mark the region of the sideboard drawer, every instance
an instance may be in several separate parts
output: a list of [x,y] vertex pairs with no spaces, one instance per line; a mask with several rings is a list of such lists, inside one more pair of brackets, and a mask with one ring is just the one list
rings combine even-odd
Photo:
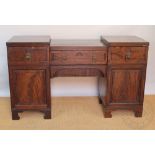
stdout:
[[50,55],[51,58],[50,59],[52,64],[56,65],[63,64],[91,64],[92,62],[92,51],[52,51]]
[[134,63],[142,64],[146,64],[147,60],[147,52],[146,47],[110,47],[109,50],[108,59],[108,63],[113,64],[136,64]]
[[93,59],[91,60],[93,60],[92,63],[93,64],[107,64],[107,51],[106,50],[104,51],[93,51],[93,55],[92,53],[93,57]]
[[44,64],[48,63],[49,58],[48,54],[49,56],[49,48],[47,47],[8,47],[8,58],[9,64],[37,64],[39,63]]
[[106,51],[76,51],[72,50],[74,51],[52,51],[50,55],[51,64],[55,65],[72,64],[106,64],[107,60],[107,56]]

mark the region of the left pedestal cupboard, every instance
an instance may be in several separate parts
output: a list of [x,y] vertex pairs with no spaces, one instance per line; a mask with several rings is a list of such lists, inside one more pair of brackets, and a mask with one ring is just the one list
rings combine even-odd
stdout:
[[16,120],[20,119],[18,113],[27,110],[38,110],[44,113],[44,118],[46,119],[50,119],[51,117],[51,105],[50,82],[50,76],[49,59],[50,37],[46,36],[41,36],[39,37],[31,37],[31,39],[26,37],[21,39],[21,38],[16,37],[8,42],[7,44],[8,58],[9,74],[10,88],[11,99],[12,119]]

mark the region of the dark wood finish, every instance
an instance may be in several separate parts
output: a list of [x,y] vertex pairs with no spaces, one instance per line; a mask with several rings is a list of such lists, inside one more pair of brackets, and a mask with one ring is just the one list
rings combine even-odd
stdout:
[[120,46],[124,46],[128,47],[129,46],[133,47],[138,46],[148,46],[149,44],[149,42],[147,42],[143,39],[136,36],[101,36],[101,40],[106,46],[110,47],[115,46],[113,47]]
[[108,57],[108,63],[111,64],[146,64],[147,60],[147,47],[121,47],[115,46],[117,47],[111,47],[109,48]]
[[103,51],[105,50],[101,51],[93,51],[92,54],[92,64],[107,64],[107,50]]
[[145,75],[145,67],[143,66],[111,66],[110,68],[109,66],[108,73],[109,81],[108,85],[109,91],[109,104],[142,104],[140,100],[140,98],[143,94],[144,93],[140,90],[144,90],[143,85],[144,87]]
[[50,80],[49,78],[71,76],[97,76],[98,82],[99,103],[103,104],[104,116],[106,118],[111,118],[113,110],[121,109],[124,110],[131,110],[135,113],[135,117],[142,117],[145,82],[148,48],[149,43],[140,38],[133,36],[111,36],[101,37],[101,40],[51,40],[49,36],[16,36],[7,42],[9,72],[11,99],[12,119],[16,120],[20,119],[18,113],[27,110],[37,110],[43,112],[45,120],[51,118]]
[[136,117],[142,117],[143,105],[144,94],[145,82],[146,73],[147,61],[148,47],[149,43],[137,37],[129,36],[108,36],[106,37],[101,37],[102,42],[106,44],[108,49],[108,54],[107,77],[107,86],[106,97],[102,100],[104,109],[104,113],[106,118],[111,118],[112,116],[111,112],[114,110],[121,109],[131,110],[134,111]]
[[35,64],[47,64],[48,66],[49,58],[49,47],[47,46],[43,47],[8,47],[8,60],[10,65],[19,65],[17,64],[21,65],[32,64],[30,65]]
[[[29,110],[36,110],[44,112],[44,118],[47,119],[51,118],[51,105],[50,82],[50,66],[49,59],[50,39],[47,38],[49,37],[34,37],[34,35],[31,39],[31,37],[15,37],[8,42],[7,41],[8,55],[9,74],[10,84],[11,102],[12,116],[12,120],[16,120],[20,119],[18,113],[22,111]],[[49,40],[49,41],[47,45],[47,40]],[[30,41],[35,41],[33,42]],[[31,45],[36,45],[34,46]]]
[[140,70],[128,69],[130,70],[121,70],[120,68],[117,70],[112,70],[111,73],[111,78],[112,82],[111,89],[112,90],[111,95],[111,102],[118,103],[137,103],[138,101],[138,95],[139,90],[137,90],[141,87],[139,87],[141,79],[140,80],[141,75]]
[[107,48],[101,41],[97,40],[52,40],[51,43],[51,51],[70,51],[79,50],[90,51],[88,50],[93,51],[100,51],[100,50],[102,51],[107,49]]
[[60,66],[51,66],[51,78],[56,77],[64,77],[71,76],[69,77],[76,76],[91,76],[106,77],[106,65],[78,65],[72,66],[62,65],[64,66],[58,65]]
[[52,51],[50,55],[51,56],[50,61],[51,59],[51,64],[55,65],[68,64],[91,64],[92,62],[92,52],[90,51]]
[[36,67],[30,68],[32,69],[27,68],[11,67],[10,68],[10,78],[12,83],[13,89],[12,87],[13,92],[12,93],[14,97],[13,107],[17,108],[29,109],[34,108],[32,109],[36,109],[40,107],[42,108],[46,108],[47,106],[46,101],[47,99],[46,80],[48,80],[46,76],[47,76],[48,72],[48,69],[42,68],[43,69],[39,69]]
[[49,46],[51,38],[50,40],[50,36],[13,36],[7,43],[6,41],[6,45],[10,47],[14,47],[12,46],[19,47],[29,46],[31,47],[36,46],[34,47],[38,46],[42,46],[41,47],[45,46]]
[[106,64],[107,62],[107,52],[105,51],[82,51],[78,50],[80,51],[52,51],[50,54],[50,60],[52,65],[59,65],[76,64]]
[[[102,104],[102,103],[105,99],[105,97],[107,86],[107,80],[106,79],[107,75],[106,75],[107,71],[106,69],[105,75],[104,73],[105,76],[98,76],[98,89],[99,103]],[[105,68],[107,69],[107,67]]]

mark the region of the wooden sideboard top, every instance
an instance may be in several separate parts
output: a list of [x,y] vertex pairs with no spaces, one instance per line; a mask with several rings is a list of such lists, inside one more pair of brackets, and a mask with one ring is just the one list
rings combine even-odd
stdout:
[[148,46],[149,44],[149,42],[147,42],[144,40],[138,37],[134,36],[103,36],[102,35],[101,40],[93,40],[87,39],[89,40],[74,39],[66,40],[68,39],[62,40],[51,40],[51,38],[52,37],[43,35],[44,36],[16,36],[12,37],[9,41],[6,42],[7,46],[43,46],[50,45],[52,50],[78,50],[102,50],[106,49],[107,46]]
[[110,46],[148,46],[149,44],[149,42],[147,42],[141,38],[140,38],[136,36],[101,36],[101,40],[105,45]]
[[76,39],[71,39],[73,40],[69,39],[71,40],[51,40],[51,45],[50,45],[52,50],[77,50],[77,49],[80,50],[80,49],[83,50],[102,50],[106,49],[106,46],[99,40],[93,40],[93,39],[91,40],[87,39],[89,40],[84,40],[78,39],[80,40]]
[[6,42],[7,46],[17,46],[15,45],[22,46],[30,46],[34,45],[36,46],[41,44],[42,46],[42,44],[47,45],[49,45],[51,40],[50,37],[51,36],[14,36],[8,41]]

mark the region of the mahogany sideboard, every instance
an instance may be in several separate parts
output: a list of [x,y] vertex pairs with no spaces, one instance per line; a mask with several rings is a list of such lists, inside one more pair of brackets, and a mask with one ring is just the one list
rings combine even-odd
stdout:
[[[112,117],[111,111],[119,109],[130,110],[134,112],[136,117],[142,117],[144,93],[145,82],[148,50],[149,43],[138,37],[134,36],[105,36],[97,40],[51,40],[50,36],[13,36],[6,44],[7,48],[9,76],[11,100],[12,119],[16,120],[20,119],[18,113],[28,110],[37,110],[43,112],[45,119],[51,119],[51,106],[50,79],[59,76],[63,77],[66,76],[95,76],[98,78],[99,102],[103,105],[104,117],[108,118]],[[106,84],[106,90],[103,94],[103,78]]]

